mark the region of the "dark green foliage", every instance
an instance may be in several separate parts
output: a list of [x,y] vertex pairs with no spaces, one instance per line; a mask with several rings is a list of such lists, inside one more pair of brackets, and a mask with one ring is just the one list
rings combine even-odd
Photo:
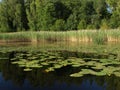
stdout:
[[[48,30],[52,31],[68,30],[89,29],[97,29],[101,28],[105,29],[109,27],[110,28],[116,28],[120,27],[120,11],[119,0],[114,0],[116,1],[110,0],[73,0],[75,1],[69,0],[2,0],[0,3],[0,32],[12,32],[26,30],[30,29],[28,30],[38,31],[43,30],[48,31]],[[108,9],[110,10],[111,8],[111,11],[108,11]]]
[[77,30],[78,21],[77,16],[75,13],[73,15],[72,13],[68,19],[67,18],[66,29],[69,30]]
[[64,31],[65,29],[65,21],[63,19],[60,19],[56,20],[56,21],[54,25],[51,29],[51,30],[60,31],[60,30]]
[[0,31],[6,32],[13,31],[25,30],[23,29],[27,30],[28,28],[27,22],[28,23],[26,15],[26,10],[24,9],[26,9],[24,0],[18,0],[20,1],[16,0],[3,0],[0,5],[0,10],[1,14],[0,15],[0,28],[1,26]]
[[78,29],[85,29],[86,27],[86,21],[85,20],[81,20],[79,24],[78,25]]
[[55,11],[51,13],[53,15],[50,15],[58,19],[62,19],[67,20],[67,19],[71,13],[71,10],[65,6],[62,2],[58,1],[54,3]]

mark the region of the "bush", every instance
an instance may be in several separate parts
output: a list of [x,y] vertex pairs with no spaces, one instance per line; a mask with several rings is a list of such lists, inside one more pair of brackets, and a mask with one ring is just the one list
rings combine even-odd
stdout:
[[81,20],[78,25],[78,30],[81,29],[86,29],[86,24],[85,20]]
[[100,29],[105,30],[109,29],[109,27],[107,22],[104,18],[101,23]]
[[50,28],[54,30],[56,31],[60,31],[65,30],[65,21],[62,19],[58,19],[60,20],[56,20],[55,24]]

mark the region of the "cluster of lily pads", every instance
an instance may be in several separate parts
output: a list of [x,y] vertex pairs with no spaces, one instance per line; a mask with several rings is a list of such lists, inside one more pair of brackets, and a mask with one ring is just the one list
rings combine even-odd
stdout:
[[[63,52],[59,51],[43,51],[39,52],[17,52],[15,53],[13,58],[11,58],[11,63],[19,65],[19,67],[23,67],[23,70],[26,71],[31,71],[35,68],[40,68],[44,69],[45,72],[49,72],[54,71],[61,68],[69,65],[70,66],[73,68],[79,69],[80,70],[79,72],[71,73],[70,76],[73,77],[81,77],[85,75],[91,75],[102,76],[109,75],[107,76],[114,75],[120,78],[120,61],[117,57],[117,55],[113,54],[107,54],[106,57],[99,59],[101,58],[92,58],[92,56],[86,57],[79,57],[78,54],[76,58],[76,56],[72,56],[69,51],[69,54],[71,55],[64,56]],[[93,56],[102,56],[102,54],[97,54]],[[84,55],[85,56],[88,54]]]

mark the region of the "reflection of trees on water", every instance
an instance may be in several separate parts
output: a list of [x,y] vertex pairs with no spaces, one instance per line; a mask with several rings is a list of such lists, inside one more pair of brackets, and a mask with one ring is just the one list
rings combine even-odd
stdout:
[[[23,69],[18,67],[17,65],[11,65],[9,60],[5,59],[7,60],[0,60],[0,69],[5,80],[12,80],[12,82],[16,85],[22,86],[23,85],[25,80],[27,79],[31,84],[32,86],[37,87],[37,86],[44,87],[52,87],[56,82],[61,84],[63,83],[67,83],[65,84],[70,85],[72,84],[80,86],[80,85],[82,82],[87,80],[88,81],[92,84],[93,82],[98,83],[96,84],[102,87],[105,87],[106,85],[106,90],[120,90],[120,78],[119,78],[112,76],[97,77],[95,76],[88,76],[88,75],[81,78],[72,78],[68,76],[70,73],[74,71],[74,69],[70,69],[69,67],[65,69],[65,68],[60,70],[56,70],[56,71],[52,73],[53,72],[47,73],[43,72],[43,70],[41,69],[34,69],[33,71],[29,72],[23,72]],[[1,58],[6,56],[2,56],[1,54]]]
[[1,62],[3,63],[2,64],[1,68],[2,74],[5,80],[7,81],[8,80],[12,80],[13,83],[20,86],[23,84],[25,76],[24,71],[23,73],[22,68],[19,68],[15,66],[10,64],[9,60],[5,60]]
[[[18,68],[16,65],[12,65],[10,64],[10,60],[8,59],[3,60],[5,59],[1,60],[0,61],[0,69],[2,73],[3,77],[6,81],[8,80],[12,80],[14,84],[19,85],[19,86],[23,84],[25,76],[24,72],[23,72],[22,68]],[[9,58],[13,55],[9,54],[8,56],[8,53],[5,57],[5,53],[3,57],[0,56],[2,58],[7,57]]]

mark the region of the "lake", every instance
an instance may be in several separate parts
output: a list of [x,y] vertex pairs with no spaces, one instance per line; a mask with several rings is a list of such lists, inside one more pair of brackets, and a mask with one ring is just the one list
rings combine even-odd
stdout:
[[48,43],[44,42],[46,43],[33,44],[35,45],[28,43],[21,43],[11,44],[13,43],[5,44],[0,44],[0,90],[120,90],[120,44],[118,43],[108,43],[104,45],[98,45],[90,43],[63,43],[59,42],[53,43]]

